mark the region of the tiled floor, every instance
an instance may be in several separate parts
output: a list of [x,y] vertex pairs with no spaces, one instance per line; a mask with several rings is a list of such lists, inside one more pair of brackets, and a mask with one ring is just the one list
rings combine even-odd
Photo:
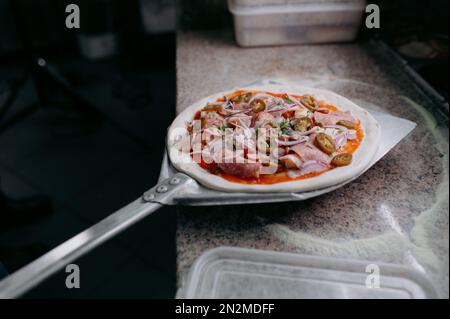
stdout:
[[[161,68],[156,71],[120,72],[103,64],[102,69],[87,68],[85,72],[77,73],[75,64],[70,72],[82,93],[99,109],[103,111],[114,124],[104,119],[93,119],[77,112],[56,107],[44,107],[0,135],[0,177],[3,188],[12,198],[38,193],[48,194],[53,200],[54,212],[50,217],[35,224],[0,233],[0,245],[17,247],[37,242],[42,243],[50,249],[105,217],[136,198],[157,181],[163,151],[165,134],[174,112],[175,94],[174,70]],[[31,298],[76,298],[119,298],[173,297],[175,293],[175,211],[171,208],[164,208],[95,250],[76,261],[81,271],[81,289],[67,289],[64,284],[66,275],[63,270],[24,296]],[[117,129],[117,125],[146,142],[147,146],[138,145]],[[15,107],[19,108],[29,101],[22,98]],[[33,93],[27,91],[24,96],[29,96]]]

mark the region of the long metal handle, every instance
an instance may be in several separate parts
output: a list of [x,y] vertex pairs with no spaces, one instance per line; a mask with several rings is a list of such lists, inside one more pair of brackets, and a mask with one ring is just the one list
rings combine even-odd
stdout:
[[112,214],[98,223],[75,236],[9,276],[0,282],[0,299],[17,297],[34,287],[47,278],[74,260],[80,257],[155,211],[163,205],[159,203],[167,203],[172,196],[184,185],[191,179],[183,174],[177,174],[172,177],[163,181],[148,191],[140,198]]

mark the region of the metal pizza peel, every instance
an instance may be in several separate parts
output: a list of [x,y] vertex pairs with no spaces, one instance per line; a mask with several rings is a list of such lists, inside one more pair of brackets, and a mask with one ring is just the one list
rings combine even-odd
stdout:
[[[0,282],[0,298],[15,298],[26,292],[74,260],[80,257],[157,210],[164,205],[175,205],[198,206],[249,204],[300,201],[325,194],[343,186],[358,178],[361,174],[343,183],[329,187],[312,191],[297,193],[293,192],[283,193],[249,193],[223,192],[207,188],[189,176],[179,172],[171,165],[166,152],[162,165],[158,184],[147,191],[139,198],[101,221],[75,236],[9,276]],[[367,102],[358,100],[356,103],[370,112],[380,125],[382,133],[381,141],[378,151],[366,171],[374,165],[414,129],[416,124],[408,120],[377,111],[379,108]]]

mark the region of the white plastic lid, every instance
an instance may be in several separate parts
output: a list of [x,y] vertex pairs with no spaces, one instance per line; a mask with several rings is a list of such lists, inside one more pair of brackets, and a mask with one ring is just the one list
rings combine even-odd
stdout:
[[[404,299],[427,298],[436,298],[436,294],[430,283],[422,274],[404,266],[351,260],[286,253],[228,247],[220,247],[205,252],[194,263],[189,273],[185,286],[178,293],[178,298],[216,298],[223,299],[234,298],[238,299],[247,298],[255,299],[274,298],[298,299],[327,298],[400,298]],[[368,265],[379,268],[379,288],[372,288],[365,286],[370,274],[365,272]],[[369,282],[376,285],[376,281]]]

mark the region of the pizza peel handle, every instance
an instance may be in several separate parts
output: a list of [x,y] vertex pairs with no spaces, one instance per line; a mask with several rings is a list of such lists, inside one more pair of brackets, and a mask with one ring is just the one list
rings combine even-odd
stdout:
[[106,218],[82,232],[68,240],[29,264],[15,272],[2,281],[0,281],[0,299],[17,297],[34,287],[51,275],[101,244],[162,207],[163,203],[168,203],[173,196],[185,185],[192,179],[187,176],[179,173],[162,181],[148,191],[140,198],[112,214]]

